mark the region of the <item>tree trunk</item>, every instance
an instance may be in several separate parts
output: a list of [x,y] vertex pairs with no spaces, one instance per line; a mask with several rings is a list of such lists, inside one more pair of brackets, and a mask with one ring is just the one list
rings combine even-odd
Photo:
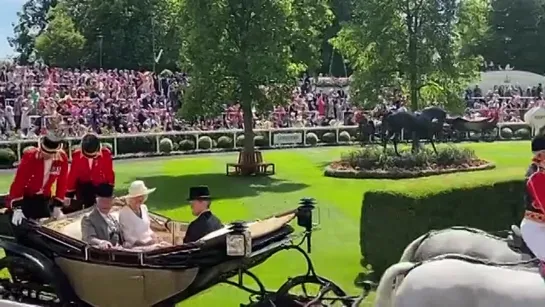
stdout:
[[247,92],[247,89],[243,88],[242,99],[241,104],[243,113],[244,133],[244,145],[241,154],[245,157],[242,162],[243,165],[241,169],[242,171],[242,175],[248,176],[256,173],[257,169],[256,168],[255,154],[254,141],[253,122],[252,103],[250,96]]

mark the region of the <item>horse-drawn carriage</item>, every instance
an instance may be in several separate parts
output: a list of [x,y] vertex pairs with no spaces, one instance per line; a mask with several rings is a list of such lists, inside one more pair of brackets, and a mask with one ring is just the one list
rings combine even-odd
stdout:
[[[308,254],[301,246],[305,242],[309,253],[311,246],[311,236],[314,229],[313,218],[314,203],[312,199],[303,199],[296,209],[252,222],[235,222],[206,236],[197,242],[182,245],[183,234],[187,224],[150,212],[152,227],[156,234],[174,245],[151,250],[97,249],[82,241],[80,224],[82,218],[90,209],[72,213],[59,220],[50,219],[38,222],[26,220],[17,228],[11,224],[9,214],[0,214],[0,246],[5,252],[5,257],[0,260],[0,269],[7,269],[11,277],[0,277],[0,299],[13,301],[14,306],[20,303],[50,306],[171,306],[219,283],[230,284],[251,294],[249,303],[241,306],[340,306],[357,306],[364,297],[348,297],[343,290],[332,282],[317,275]],[[285,250],[298,250],[308,263],[307,273],[290,279],[276,291],[267,290],[262,282],[250,270],[278,252]],[[320,287],[316,296],[293,291],[298,287],[304,288],[308,283]],[[243,276],[253,279],[258,289],[249,288],[244,282]],[[298,235],[290,224],[294,220],[304,231]],[[237,281],[230,280],[237,275]]]

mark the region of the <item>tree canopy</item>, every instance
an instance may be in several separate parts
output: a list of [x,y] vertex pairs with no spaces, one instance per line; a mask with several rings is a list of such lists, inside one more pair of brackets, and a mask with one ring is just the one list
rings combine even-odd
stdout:
[[417,110],[419,97],[425,96],[426,100],[436,99],[442,101],[459,102],[460,91],[468,82],[474,78],[482,59],[475,51],[474,45],[482,39],[487,30],[487,5],[485,0],[466,0],[462,1],[446,0],[433,1],[429,0],[368,0],[364,1],[353,1],[353,15],[351,20],[345,24],[336,38],[332,39],[332,43],[350,62],[355,71],[351,86],[356,102],[365,103],[375,103],[385,87],[396,87],[407,90],[410,94],[411,107]]
[[51,65],[62,67],[78,67],[81,63],[81,59],[86,41],[82,34],[75,29],[75,24],[67,13],[63,5],[59,5],[49,12],[49,17],[50,21],[45,30],[36,39],[35,46],[37,56]]
[[222,112],[224,103],[237,101],[241,103],[244,116],[245,138],[245,147],[248,151],[253,149],[252,108],[260,109],[272,103],[280,104],[284,103],[288,92],[292,89],[298,75],[306,70],[319,67],[319,51],[322,31],[330,22],[332,15],[326,0],[215,0],[211,1],[185,1],[182,10],[182,47],[181,51],[182,65],[191,75],[191,83],[184,98],[183,113],[188,115],[218,113]]

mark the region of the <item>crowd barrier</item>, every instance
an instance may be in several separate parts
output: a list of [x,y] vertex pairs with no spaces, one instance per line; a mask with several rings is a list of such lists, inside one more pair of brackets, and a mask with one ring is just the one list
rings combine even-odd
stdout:
[[[104,143],[109,143],[114,156],[119,158],[137,155],[144,156],[159,155],[172,152],[185,153],[191,152],[195,153],[204,152],[237,150],[243,146],[244,131],[240,129],[235,130],[184,131],[138,134],[117,134],[100,136]],[[347,145],[358,141],[358,126],[328,126],[326,127],[314,127],[263,129],[254,129],[255,136],[254,142],[257,147],[262,148],[303,147],[330,145]],[[8,141],[0,141],[0,147],[12,149],[15,155],[13,159],[18,161],[27,146],[37,146],[37,139],[23,139]],[[516,133],[506,137],[499,132],[507,128],[513,132],[522,129],[526,131],[525,137],[529,137],[530,129],[526,123],[498,123],[498,139],[507,139],[518,138]],[[73,149],[79,144],[80,138],[70,137],[66,139],[65,149],[70,156]],[[167,138],[172,142],[173,148],[161,143],[171,143],[163,140]]]

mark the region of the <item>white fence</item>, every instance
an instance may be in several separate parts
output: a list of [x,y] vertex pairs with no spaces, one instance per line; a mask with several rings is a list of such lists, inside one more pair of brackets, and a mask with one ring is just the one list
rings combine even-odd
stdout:
[[[328,126],[326,127],[277,128],[265,129],[254,129],[254,134],[264,136],[270,148],[292,146],[309,146],[307,139],[307,135],[311,132],[316,134],[319,138],[319,143],[324,144],[340,145],[349,143],[351,141],[341,140],[339,137],[342,131],[347,131],[351,137],[355,136],[359,126]],[[205,151],[209,149],[200,149],[198,140],[202,136],[209,136],[213,139],[217,139],[221,136],[228,136],[233,139],[232,149],[236,149],[240,147],[237,143],[237,137],[244,134],[244,130],[240,129],[234,130],[189,131],[181,131],[154,133],[124,134],[116,134],[100,136],[100,138],[112,144],[114,157],[121,155],[119,145],[119,140],[130,138],[152,138],[155,144],[149,144],[154,148],[148,148],[147,153],[155,153],[160,154],[160,140],[163,138],[172,138],[177,136],[186,138],[193,137],[195,144],[194,152]],[[19,139],[21,140],[0,141],[0,146],[5,147],[16,147],[17,158],[20,159],[21,153],[25,147],[37,145],[37,139]],[[505,126],[523,128],[529,128],[527,124],[523,123],[498,123],[498,130]],[[75,144],[79,143],[80,138],[74,137],[66,138],[70,149]],[[321,136],[328,132],[334,133],[334,139],[330,141],[323,141]],[[288,139],[293,140],[288,142],[283,139]],[[301,137],[294,137],[299,133]],[[71,155],[71,150],[66,151]],[[278,137],[280,135],[285,137]]]

